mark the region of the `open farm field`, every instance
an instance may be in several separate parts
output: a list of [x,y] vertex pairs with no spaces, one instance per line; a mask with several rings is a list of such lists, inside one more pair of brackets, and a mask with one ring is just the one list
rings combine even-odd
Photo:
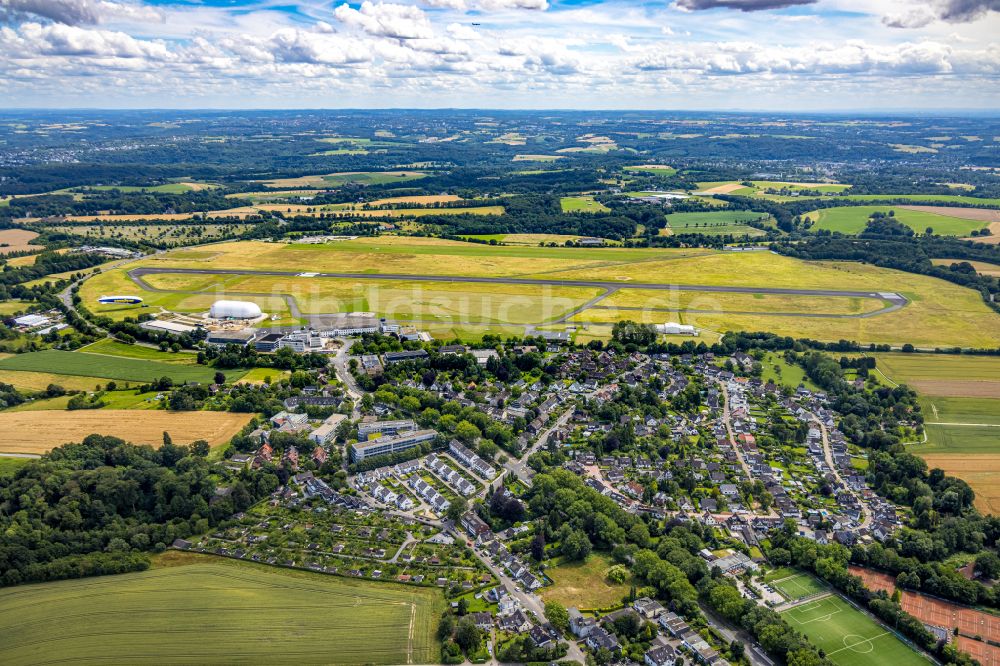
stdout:
[[732,182],[702,182],[696,184],[700,187],[696,194],[702,195],[729,194],[748,196],[752,194],[755,190],[740,183]]
[[0,255],[16,252],[42,250],[42,246],[32,244],[31,241],[39,235],[37,232],[20,229],[4,229],[0,231]]
[[593,196],[576,196],[574,197],[562,197],[560,202],[562,211],[567,213],[576,212],[607,212],[610,210],[605,205],[595,200]]
[[926,442],[910,445],[909,450],[925,459],[930,467],[938,467],[970,484],[976,494],[976,505],[981,511],[996,514],[1000,513],[1000,358],[989,356],[969,356],[928,354],[876,353],[878,371],[887,381],[906,384],[918,391],[925,422]]
[[207,183],[180,182],[151,186],[89,186],[79,189],[84,192],[89,191],[107,191],[116,190],[127,193],[142,192],[147,192],[177,194],[182,194],[186,192],[217,188],[219,186]]
[[[156,221],[175,222],[192,221],[197,215],[198,220],[237,219],[241,220],[251,216],[257,215],[257,208],[250,206],[244,207],[195,213],[116,214],[98,215],[71,215],[56,219],[70,223],[103,223]],[[72,227],[76,230],[81,227]]]
[[13,267],[21,267],[34,265],[38,258],[39,254],[28,255],[16,257],[12,257],[5,259],[6,264]]
[[980,425],[973,424],[963,425],[953,425],[929,423],[925,425],[928,440],[927,444],[918,444],[910,446],[911,452],[922,456],[930,453],[967,454],[995,454],[1000,459],[1000,425],[987,423]]
[[926,206],[922,205],[906,205],[899,207],[908,210],[924,212],[967,220],[989,223],[1000,222],[1000,210],[991,209],[960,207]]
[[837,196],[837,200],[868,202],[892,200],[910,202],[914,204],[933,203],[946,203],[967,204],[975,206],[1000,206],[1000,198],[984,198],[960,195],[912,194],[892,194],[882,195],[878,194],[866,195],[846,194]]
[[105,338],[79,349],[78,352],[96,354],[102,354],[120,357],[154,361],[164,363],[192,366],[197,366],[196,354],[187,352],[163,352],[157,349],[136,344],[127,344]]
[[997,277],[1000,277],[1000,265],[985,262],[975,261],[969,261],[961,259],[931,259],[931,262],[936,265],[949,266],[954,263],[965,261],[974,267],[979,274]]
[[511,161],[518,162],[556,162],[557,160],[564,159],[566,156],[558,155],[528,154],[520,154],[513,157]]
[[893,212],[896,220],[922,235],[929,226],[937,235],[966,236],[974,230],[982,229],[985,225],[981,222],[910,208],[887,206],[845,206],[816,210],[805,215],[816,222],[815,228],[841,232],[847,234],[855,234],[863,232],[870,216],[877,212],[886,213]]
[[165,243],[171,245],[191,245],[242,233],[251,228],[250,224],[210,224],[190,223],[182,225],[139,225],[131,224],[109,225],[77,224],[47,227],[48,231],[76,234],[97,240],[116,239]]
[[418,195],[408,196],[390,197],[378,199],[367,202],[368,205],[375,206],[383,205],[404,204],[410,203],[415,204],[428,205],[432,204],[454,202],[463,200],[458,195],[448,194],[441,194],[437,195]]
[[0,301],[0,316],[7,316],[24,310],[32,305],[30,302],[26,302],[13,300],[8,301]]
[[39,454],[66,443],[79,441],[91,434],[113,435],[137,444],[161,445],[164,432],[168,432],[176,444],[187,444],[204,438],[212,446],[226,444],[249,421],[252,415],[210,411],[182,412],[151,410],[100,409],[67,411],[59,410],[42,410],[11,412],[0,412],[0,452]]
[[28,391],[44,391],[49,385],[54,384],[62,387],[67,390],[80,390],[93,391],[98,384],[102,386],[107,383],[107,378],[64,374],[0,369],[0,382],[10,384],[19,390]]
[[253,202],[271,200],[288,199],[313,196],[326,190],[314,189],[296,189],[294,190],[276,190],[256,191],[232,193],[225,195],[227,199],[245,199]]
[[259,181],[266,187],[279,189],[283,188],[336,187],[351,183],[370,185],[387,184],[411,181],[426,177],[426,173],[418,171],[391,171],[387,172],[344,172]]
[[562,563],[547,569],[546,574],[553,580],[554,584],[541,590],[541,595],[544,601],[556,601],[566,606],[587,609],[605,608],[618,605],[629,590],[629,582],[615,584],[607,580],[606,573],[614,563],[608,556],[601,553],[591,553],[585,562]]
[[646,165],[634,165],[622,167],[624,171],[643,172],[660,175],[670,176],[676,174],[677,170],[671,166],[656,164],[648,164]]
[[759,213],[744,211],[718,210],[720,211],[676,213],[667,215],[668,228],[671,233],[695,233],[707,235],[721,235],[726,234],[758,236],[765,233],[745,223],[768,217]]
[[[37,372],[141,382],[149,382],[167,375],[179,383],[190,381],[211,383],[215,371],[205,366],[192,366],[102,354],[46,350],[16,355],[0,360],[0,370]],[[239,371],[230,371],[231,375],[238,376]]]
[[[993,398],[968,398],[921,396],[921,403],[925,418],[928,423],[975,423],[996,425],[1000,426],[1000,396]],[[998,432],[998,452],[1000,452],[1000,432]]]
[[841,666],[880,666],[889,663],[899,666],[925,666],[931,662],[899,639],[888,629],[838,596],[831,595],[786,610],[780,614],[792,627],[801,632],[815,645],[824,651],[828,659]]
[[924,396],[951,397],[987,397],[1000,398],[1000,357],[988,356],[888,353],[877,353],[876,358],[878,371],[892,382],[908,384]]
[[[946,474],[960,478],[969,484],[975,493],[975,505],[982,513],[1000,515],[1000,445],[1000,429],[996,428],[984,434],[988,437],[992,437],[994,453],[985,454],[971,453],[924,453],[919,449],[915,450],[927,463],[929,468],[941,468]],[[936,431],[941,426],[930,426]],[[957,433],[960,437],[963,433]]]
[[363,209],[356,206],[351,210],[341,203],[328,206],[312,206],[301,204],[290,205],[282,204],[262,204],[254,208],[283,213],[287,215],[308,216],[317,217],[321,215],[335,215],[340,218],[370,218],[374,217],[405,218],[422,217],[432,215],[503,215],[505,211],[503,206],[485,206],[421,208],[367,209]]
[[174,664],[234,664],[257,663],[284,664],[321,663],[338,665],[432,663],[440,659],[435,634],[437,617],[444,606],[440,591],[350,580],[333,576],[252,565],[203,556],[183,565],[129,574],[16,587],[0,591],[0,625],[15,630],[0,647],[0,661],[11,666],[37,663],[40,653],[50,660],[66,659],[83,663],[130,664],[162,664],[166,654]]

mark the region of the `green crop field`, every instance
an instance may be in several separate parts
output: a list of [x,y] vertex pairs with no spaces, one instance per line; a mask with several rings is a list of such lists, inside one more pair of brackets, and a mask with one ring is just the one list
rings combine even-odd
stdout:
[[[96,377],[108,379],[147,382],[166,376],[171,377],[176,383],[189,382],[212,383],[215,370],[204,366],[189,366],[173,363],[169,364],[155,361],[99,354],[53,350],[46,350],[16,355],[0,360],[0,370],[54,373],[62,375]],[[231,376],[235,377],[244,373],[229,371]]]
[[116,190],[129,193],[134,192],[150,192],[159,193],[180,194],[201,189],[206,189],[218,187],[217,185],[203,184],[173,183],[153,186],[88,186],[84,190],[99,191],[107,191]]
[[900,200],[918,204],[933,202],[938,203],[952,203],[969,204],[977,206],[1000,206],[1000,198],[983,198],[960,195],[907,194],[887,194],[885,195],[842,195],[837,197],[838,200],[842,199],[846,201],[883,201],[890,200],[895,201]]
[[426,177],[427,173],[411,171],[395,171],[393,172],[348,172],[312,175],[263,181],[255,181],[263,183],[267,187],[278,188],[337,187],[352,183],[373,185],[406,182]]
[[986,227],[986,223],[973,220],[967,220],[921,211],[917,211],[889,206],[846,206],[821,209],[804,215],[817,222],[814,228],[840,232],[847,234],[856,234],[863,231],[870,216],[876,212],[886,213],[893,211],[896,220],[921,234],[930,226],[936,235],[967,236],[970,232]]
[[61,661],[110,664],[157,664],[162,663],[211,664],[281,663],[374,664],[435,663],[440,657],[435,636],[437,618],[444,606],[440,591],[356,581],[328,575],[288,571],[192,555],[194,563],[138,573],[21,586],[0,591],[0,624],[6,631],[0,646],[0,662],[10,666]]
[[197,365],[197,354],[186,352],[164,352],[160,350],[135,344],[131,345],[123,343],[110,339],[103,339],[81,348],[80,352],[95,354],[103,354],[122,357],[185,365]]
[[594,200],[593,196],[577,196],[573,197],[564,197],[560,199],[561,207],[563,212],[607,212],[611,210],[601,203]]
[[[921,396],[920,403],[927,423],[960,423],[1000,425],[1000,398],[982,398]],[[1000,450],[1000,429],[997,433],[998,444]]]
[[688,233],[696,233],[706,235],[720,235],[724,234],[762,236],[764,232],[745,223],[765,219],[768,215],[749,211],[717,210],[719,211],[675,213],[667,215],[668,228],[671,232],[679,234]]
[[920,455],[940,453],[957,454],[1000,454],[1000,428],[996,425],[974,426],[976,425],[961,426],[926,424],[928,442],[925,444],[913,445],[912,452]]
[[663,165],[634,165],[624,167],[622,170],[636,172],[644,172],[650,174],[668,176],[672,176],[678,172],[675,168]]
[[888,629],[837,596],[828,596],[784,611],[781,615],[791,626],[804,634],[812,643],[825,652],[828,659],[841,666],[881,666],[888,663],[894,666],[926,666],[930,661],[905,644]]
[[828,589],[824,584],[809,574],[786,568],[781,568],[769,573],[764,580],[788,600],[794,600],[820,593]]

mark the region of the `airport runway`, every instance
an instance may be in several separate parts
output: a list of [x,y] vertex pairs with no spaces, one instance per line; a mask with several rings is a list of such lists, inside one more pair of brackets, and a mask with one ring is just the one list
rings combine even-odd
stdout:
[[[563,280],[538,278],[487,277],[377,273],[352,273],[304,272],[240,269],[208,269],[137,267],[128,271],[129,278],[143,289],[155,292],[182,293],[208,293],[153,288],[142,278],[147,275],[166,274],[265,276],[310,279],[349,279],[369,281],[383,280],[417,282],[464,283],[598,288],[604,292],[550,323],[564,323],[571,317],[589,308],[616,310],[643,310],[648,308],[632,307],[600,306],[599,302],[621,289],[633,289],[661,291],[703,292],[865,298],[887,301],[890,305],[874,311],[856,314],[736,312],[689,310],[693,312],[715,314],[736,314],[791,317],[858,318],[870,318],[898,310],[908,304],[908,300],[899,293],[844,290],[706,285],[684,285],[622,281]],[[293,297],[287,294],[280,294],[289,304],[293,316],[300,316]],[[225,290],[232,295],[273,296],[278,294],[246,293]],[[684,311],[657,307],[648,309],[667,312]]]

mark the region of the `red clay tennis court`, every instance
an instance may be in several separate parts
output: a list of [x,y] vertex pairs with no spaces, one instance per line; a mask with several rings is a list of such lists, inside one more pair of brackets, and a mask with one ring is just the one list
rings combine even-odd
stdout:
[[[919,593],[908,591],[902,591],[900,603],[904,610],[926,624],[931,624],[951,630],[957,626],[961,635],[956,641],[960,649],[967,652],[985,666],[1000,666],[1000,649],[983,641],[1000,642],[1000,617],[957,604],[941,600]],[[888,574],[856,566],[850,566],[849,571],[863,580],[866,586],[873,590],[883,590],[891,594],[895,587],[895,579]],[[981,637],[982,641],[974,640],[975,635]]]

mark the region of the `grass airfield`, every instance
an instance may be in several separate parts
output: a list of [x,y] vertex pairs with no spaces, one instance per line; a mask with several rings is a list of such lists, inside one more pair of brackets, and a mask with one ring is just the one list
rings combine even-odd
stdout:
[[[294,325],[315,314],[363,310],[406,321],[444,326],[503,327],[567,324],[598,332],[600,326],[625,318],[652,323],[679,319],[717,335],[730,330],[769,330],[779,334],[826,340],[846,339],[899,345],[988,347],[1000,345],[1000,324],[976,292],[932,278],[850,262],[807,262],[766,252],[728,252],[699,249],[533,247],[512,245],[494,246],[430,238],[384,236],[314,245],[244,241],[170,251],[94,277],[83,284],[81,295],[87,308],[117,319],[162,309],[183,312],[205,312],[213,300],[226,297],[256,301],[264,311],[280,315],[276,325]],[[116,305],[100,306],[95,300],[108,293],[141,294],[148,308]],[[864,291],[872,297],[766,293],[773,288],[796,290]],[[910,302],[895,312],[871,314],[885,306],[879,292],[899,292]],[[143,278],[157,291],[143,291],[126,273],[135,267],[151,267],[164,272]],[[461,277],[542,280],[549,285],[462,282]],[[349,273],[352,278],[320,278],[300,275],[295,272]],[[225,271],[289,272],[285,275],[236,275]],[[629,287],[630,283],[684,287],[680,289]],[[169,273],[170,268],[207,271],[199,274]],[[720,290],[733,286],[752,293],[728,293]],[[559,285],[565,281],[584,281],[586,285]],[[407,275],[426,279],[409,281]]]

